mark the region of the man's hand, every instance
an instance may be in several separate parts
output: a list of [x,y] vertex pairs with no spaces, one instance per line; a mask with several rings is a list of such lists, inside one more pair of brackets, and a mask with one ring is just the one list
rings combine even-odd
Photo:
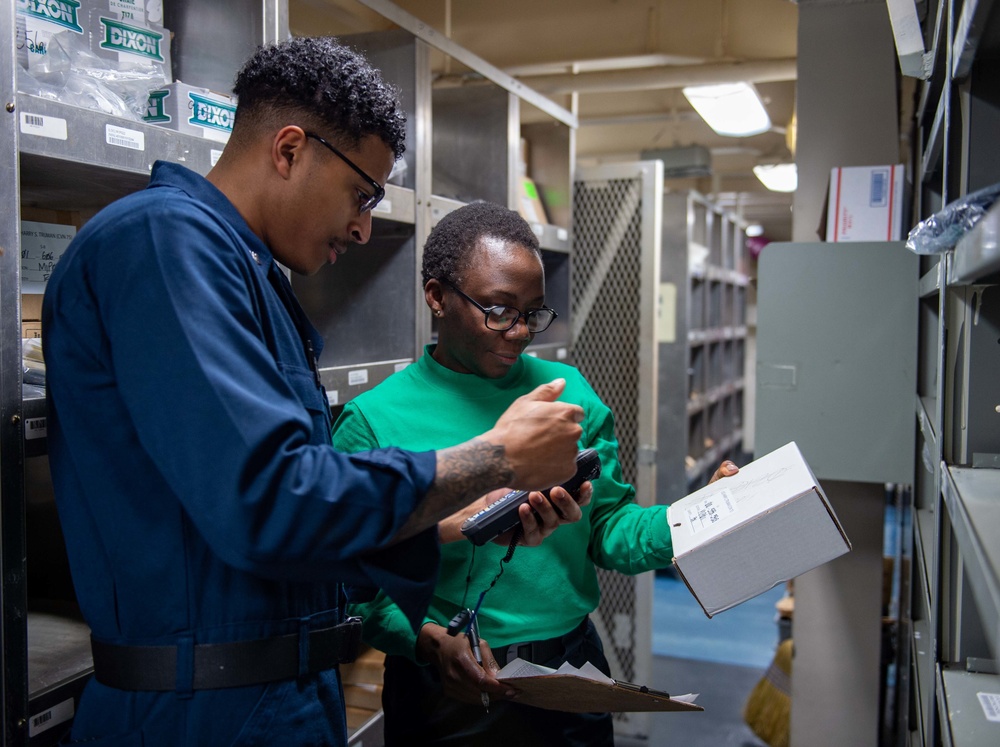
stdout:
[[713,483],[722,478],[734,475],[738,473],[739,469],[736,464],[726,459],[720,466],[713,475],[708,484]]
[[[581,485],[578,499],[574,499],[567,491],[560,487],[551,488],[548,500],[540,491],[530,492],[528,502],[518,508],[523,532],[519,543],[526,546],[537,546],[561,525],[579,521],[582,517],[582,508],[589,504],[592,497],[592,484],[588,481]],[[438,523],[439,538],[442,543],[464,540],[461,530],[462,524],[471,516],[510,492],[505,488],[487,494]],[[505,546],[509,545],[512,533],[507,531],[492,542]]]
[[555,401],[565,388],[565,380],[558,379],[517,398],[488,432],[462,444],[438,451],[435,479],[424,500],[418,505],[393,540],[401,541],[451,516],[459,506],[467,505],[475,497],[503,485],[519,489],[538,490],[558,485],[576,473],[577,444],[582,433],[583,410],[580,406]]
[[565,380],[558,379],[517,398],[498,420],[494,428],[481,436],[482,440],[502,447],[504,457],[510,472],[509,486],[514,489],[538,490],[557,485],[571,477],[576,471],[575,459],[578,451],[577,444],[582,434],[581,422],[585,414],[580,406],[556,401],[565,388]]
[[418,635],[416,649],[418,659],[435,667],[440,676],[444,692],[447,696],[466,703],[482,704],[482,693],[486,693],[491,700],[510,699],[516,695],[516,691],[497,680],[494,675],[500,669],[486,641],[480,639],[480,647],[483,663],[482,667],[476,662],[468,639],[465,634],[449,636],[445,627],[431,623],[423,625]]

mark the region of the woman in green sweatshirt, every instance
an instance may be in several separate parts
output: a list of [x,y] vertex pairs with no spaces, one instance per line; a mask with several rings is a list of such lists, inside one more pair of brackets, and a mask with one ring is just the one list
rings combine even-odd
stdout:
[[[334,429],[334,447],[349,453],[392,445],[417,451],[444,448],[487,430],[515,398],[554,378],[566,379],[562,400],[581,405],[585,414],[580,448],[596,449],[603,465],[580,521],[561,526],[538,546],[518,549],[478,608],[477,621],[483,641],[483,667],[478,666],[465,636],[448,636],[446,626],[459,611],[475,606],[498,573],[507,544],[471,545],[459,532],[460,523],[495,495],[439,524],[442,547],[441,575],[423,626],[415,633],[400,610],[382,593],[372,602],[354,607],[364,618],[364,640],[387,654],[383,693],[386,745],[613,745],[613,729],[610,714],[572,714],[520,706],[493,673],[515,656],[554,668],[566,661],[578,666],[588,661],[609,672],[598,635],[588,617],[600,602],[596,567],[633,575],[672,564],[672,543],[664,506],[637,506],[634,487],[622,481],[612,413],[576,368],[521,354],[537,333],[543,333],[556,315],[544,305],[544,271],[537,240],[529,225],[516,213],[491,203],[473,203],[446,215],[432,231],[425,246],[422,269],[426,302],[437,320],[438,340],[414,363],[347,404]],[[712,480],[738,470],[727,461]]]

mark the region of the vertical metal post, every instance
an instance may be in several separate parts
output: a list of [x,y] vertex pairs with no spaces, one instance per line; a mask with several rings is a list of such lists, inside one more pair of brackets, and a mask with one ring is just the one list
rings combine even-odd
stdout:
[[6,206],[0,221],[0,582],[2,655],[3,733],[5,745],[25,744],[28,694],[27,668],[26,578],[23,481],[24,458],[22,431],[20,323],[20,268],[18,114],[16,107],[16,31],[14,2],[6,2],[0,10],[0,34],[10,42],[0,58],[0,150],[0,204]]

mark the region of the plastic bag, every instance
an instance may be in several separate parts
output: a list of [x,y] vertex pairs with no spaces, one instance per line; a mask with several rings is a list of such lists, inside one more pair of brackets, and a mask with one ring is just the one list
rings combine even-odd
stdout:
[[18,89],[22,92],[101,112],[107,115],[142,121],[147,109],[149,90],[164,86],[165,80],[162,71],[152,64],[131,64],[125,67],[114,65],[94,54],[89,48],[81,35],[60,31],[49,40],[46,54],[30,71],[22,67],[18,71]]
[[987,212],[1000,194],[1000,182],[969,194],[955,201],[915,226],[909,233],[905,246],[916,253],[927,255],[941,253],[954,247],[963,236],[970,231]]

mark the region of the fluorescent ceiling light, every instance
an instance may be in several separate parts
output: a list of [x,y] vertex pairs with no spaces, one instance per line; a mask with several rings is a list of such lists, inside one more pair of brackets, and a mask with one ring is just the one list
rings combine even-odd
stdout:
[[753,167],[753,172],[768,190],[781,192],[794,192],[797,187],[797,169],[795,163],[783,164],[761,165]]
[[748,136],[768,131],[771,127],[771,121],[754,87],[746,82],[686,87],[682,91],[694,108],[716,133],[726,136]]

